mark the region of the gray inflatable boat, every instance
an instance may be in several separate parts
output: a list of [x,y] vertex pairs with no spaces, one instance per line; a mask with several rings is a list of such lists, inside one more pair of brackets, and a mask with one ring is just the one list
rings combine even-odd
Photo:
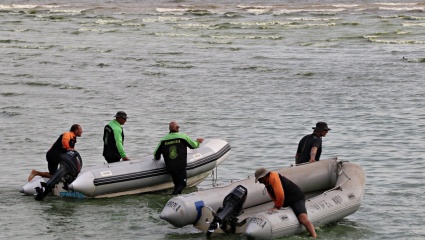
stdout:
[[[86,197],[95,198],[111,197],[157,191],[171,189],[174,187],[172,180],[166,169],[163,159],[157,161],[153,160],[153,156],[147,156],[138,160],[124,161],[85,168],[84,167],[78,176],[68,187],[68,191],[62,188],[61,182],[52,190],[53,194],[59,196],[82,198]],[[220,139],[207,139],[196,149],[188,149],[187,164],[187,186],[189,187],[197,185],[210,175],[214,168],[227,159],[231,149],[229,143]],[[28,195],[32,195],[36,194],[35,187],[40,186],[40,182],[47,182],[48,179],[37,176],[21,188],[20,192]]]
[[[178,228],[191,224],[202,231],[207,232],[211,229],[211,223],[219,213],[221,207],[225,205],[226,199],[231,193],[242,186],[247,194],[243,201],[242,211],[237,216],[237,221],[227,223],[227,229],[223,229],[223,224],[215,230],[213,234],[227,232],[244,234],[250,238],[271,239],[303,232],[305,228],[301,225],[290,207],[273,212],[267,211],[274,206],[263,185],[255,182],[252,177],[247,179],[234,182],[227,186],[213,188],[175,197],[169,200],[162,210],[160,217]],[[321,160],[315,163],[293,166],[281,169],[270,170],[276,171],[298,185],[306,196],[306,207],[309,218],[315,227],[336,221],[356,212],[359,208],[364,194],[365,182],[365,173],[360,165],[335,159]]]

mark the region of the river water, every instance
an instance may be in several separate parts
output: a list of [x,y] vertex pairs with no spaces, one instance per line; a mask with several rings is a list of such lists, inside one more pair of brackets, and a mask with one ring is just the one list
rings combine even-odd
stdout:
[[[312,1],[203,1],[199,0],[93,1],[3,0],[0,5],[0,146],[2,159],[0,166],[0,239],[205,239],[205,235],[190,226],[177,229],[158,217],[169,197],[168,193],[147,194],[106,199],[63,199],[50,196],[40,203],[18,192],[32,169],[46,170],[45,153],[60,134],[76,123],[82,124],[84,132],[76,146],[86,166],[102,164],[102,129],[118,110],[125,110],[129,117],[124,129],[126,137],[125,148],[130,158],[135,159],[152,153],[161,137],[166,134],[170,120],[178,120],[182,131],[192,137],[220,138],[229,142],[232,148],[230,156],[218,169],[217,183],[221,185],[250,176],[259,167],[273,168],[291,165],[299,139],[310,132],[317,121],[326,121],[332,129],[323,140],[322,159],[335,157],[362,165],[367,175],[366,191],[361,207],[356,213],[328,226],[317,227],[317,233],[323,239],[425,239],[424,189],[425,151],[423,147],[425,123],[424,97],[425,39],[425,3],[418,1]],[[208,177],[199,187],[210,187],[213,179]],[[219,239],[246,239],[239,235],[228,235]],[[284,239],[309,239],[307,233]],[[185,193],[197,190],[187,188]]]

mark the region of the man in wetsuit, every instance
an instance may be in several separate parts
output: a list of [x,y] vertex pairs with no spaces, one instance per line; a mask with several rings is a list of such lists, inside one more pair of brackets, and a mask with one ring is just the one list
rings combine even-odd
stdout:
[[317,122],[315,127],[313,127],[314,130],[312,134],[309,134],[305,136],[300,140],[295,157],[296,164],[307,163],[307,162],[311,163],[319,160],[322,152],[322,137],[325,137],[330,130],[331,130],[328,126],[326,122]]
[[118,162],[122,159],[124,161],[131,160],[127,156],[124,150],[123,143],[124,145],[124,134],[122,126],[125,124],[128,118],[126,112],[120,111],[115,114],[115,119],[109,122],[104,128],[104,133],[103,138],[104,144],[103,155],[105,159],[108,163]]
[[174,121],[169,123],[169,134],[163,137],[154,152],[154,160],[159,160],[162,154],[168,171],[173,179],[174,187],[173,195],[180,194],[187,184],[187,174],[186,170],[187,164],[187,147],[194,149],[199,147],[200,143],[202,143],[204,139],[199,137],[195,142],[189,137],[185,134],[179,133],[179,125]]
[[305,198],[304,194],[300,188],[294,183],[285,177],[276,172],[271,172],[264,168],[261,168],[255,171],[255,183],[259,182],[265,185],[268,193],[274,203],[274,207],[268,211],[271,213],[276,211],[283,207],[291,207],[297,217],[299,222],[305,227],[312,237],[316,238],[317,236],[313,225],[308,218],[307,211],[305,205]]
[[52,175],[54,175],[58,168],[58,166],[61,160],[61,154],[65,153],[68,151],[74,151],[74,148],[77,141],[76,137],[81,137],[83,130],[79,124],[75,124],[71,126],[69,133],[68,131],[60,135],[56,141],[46,154],[46,158],[48,163],[48,168],[49,172],[41,172],[34,170],[32,170],[28,178],[28,183],[37,175],[42,177],[51,178]]

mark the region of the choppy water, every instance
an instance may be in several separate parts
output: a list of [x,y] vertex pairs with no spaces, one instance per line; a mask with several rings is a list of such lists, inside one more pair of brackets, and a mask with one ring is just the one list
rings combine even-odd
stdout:
[[[425,239],[424,186],[424,131],[425,4],[418,1],[351,1],[344,3],[337,1],[183,1],[127,1],[120,3],[93,1],[86,3],[75,1],[5,1],[0,3],[0,147],[2,159],[0,163],[0,235],[2,239],[106,239],[205,239],[204,235],[189,227],[177,229],[157,217],[170,196],[164,193],[101,199],[82,200],[50,198],[37,202],[18,193],[31,169],[46,169],[45,153],[58,136],[74,123],[80,123],[85,131],[76,144],[86,166],[102,164],[102,129],[118,110],[125,110],[130,118],[124,127],[126,136],[125,148],[131,158],[136,159],[153,151],[160,137],[167,133],[167,123],[172,120],[180,121],[181,131],[193,137],[221,138],[230,142],[233,149],[229,159],[218,168],[219,185],[251,175],[258,166],[275,167],[291,165],[299,138],[311,132],[316,121],[327,121],[332,130],[324,140],[323,158],[336,157],[362,164],[367,174],[366,195],[359,211],[335,224],[316,228],[322,239]],[[287,239],[308,239],[308,234],[304,234]],[[226,239],[246,239],[242,236],[222,236]],[[200,185],[207,187],[212,183],[210,178]]]

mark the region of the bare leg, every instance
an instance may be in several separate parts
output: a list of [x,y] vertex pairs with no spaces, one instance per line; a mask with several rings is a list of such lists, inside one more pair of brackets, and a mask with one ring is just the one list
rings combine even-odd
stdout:
[[311,235],[312,237],[316,238],[317,236],[317,235],[314,228],[313,224],[309,221],[307,214],[303,213],[302,212],[299,216],[298,214],[298,219],[301,224],[304,225],[307,230]]
[[49,172],[41,172],[34,170],[32,170],[28,178],[28,182],[30,182],[35,176],[39,176],[49,178],[51,178],[51,176]]

